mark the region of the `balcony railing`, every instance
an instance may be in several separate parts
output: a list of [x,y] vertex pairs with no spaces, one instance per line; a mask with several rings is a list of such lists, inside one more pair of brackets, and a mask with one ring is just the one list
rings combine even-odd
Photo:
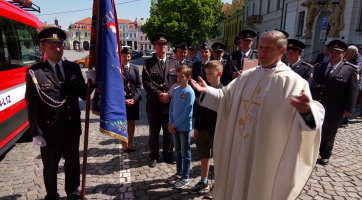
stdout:
[[248,18],[247,24],[250,25],[256,23],[254,24],[258,24],[262,23],[262,15],[253,15],[249,17]]

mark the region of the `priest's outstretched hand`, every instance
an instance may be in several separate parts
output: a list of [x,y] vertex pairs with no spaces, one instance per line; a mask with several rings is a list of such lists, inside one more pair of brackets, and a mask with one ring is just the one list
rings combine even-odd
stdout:
[[201,93],[207,93],[207,83],[199,76],[198,78],[199,82],[194,81],[196,80],[191,79],[191,84],[194,89]]
[[309,114],[311,112],[310,107],[310,100],[308,96],[306,95],[304,90],[303,89],[300,96],[295,96],[290,98],[290,102],[297,110],[299,112],[304,115]]

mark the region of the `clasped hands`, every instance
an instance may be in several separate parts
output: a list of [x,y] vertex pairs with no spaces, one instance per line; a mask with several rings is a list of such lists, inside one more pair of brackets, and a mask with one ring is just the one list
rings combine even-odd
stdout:
[[126,99],[125,101],[127,106],[135,105],[134,104],[134,99]]
[[166,93],[161,93],[159,96],[160,101],[161,101],[166,104],[170,102],[169,93],[165,92]]

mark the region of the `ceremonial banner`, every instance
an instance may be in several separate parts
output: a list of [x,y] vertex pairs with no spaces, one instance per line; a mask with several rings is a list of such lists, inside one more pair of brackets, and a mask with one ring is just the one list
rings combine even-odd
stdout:
[[115,10],[112,4],[112,0],[100,0],[99,5],[98,22],[96,43],[97,47],[96,58],[96,70],[97,80],[92,109],[93,113],[100,115],[100,131],[105,134],[120,140],[124,143],[128,143],[126,107],[124,93],[124,87],[122,77],[122,70],[120,62],[118,35],[118,25]]

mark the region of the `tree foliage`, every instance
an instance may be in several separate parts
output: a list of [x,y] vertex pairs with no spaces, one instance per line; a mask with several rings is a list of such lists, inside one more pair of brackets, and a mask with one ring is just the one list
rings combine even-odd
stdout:
[[169,38],[169,42],[174,46],[184,42],[189,45],[201,43],[220,34],[219,31],[218,24],[223,18],[223,10],[222,12],[223,2],[220,0],[151,0],[150,17],[146,24],[140,29],[150,37],[159,32],[163,32],[167,34]]

